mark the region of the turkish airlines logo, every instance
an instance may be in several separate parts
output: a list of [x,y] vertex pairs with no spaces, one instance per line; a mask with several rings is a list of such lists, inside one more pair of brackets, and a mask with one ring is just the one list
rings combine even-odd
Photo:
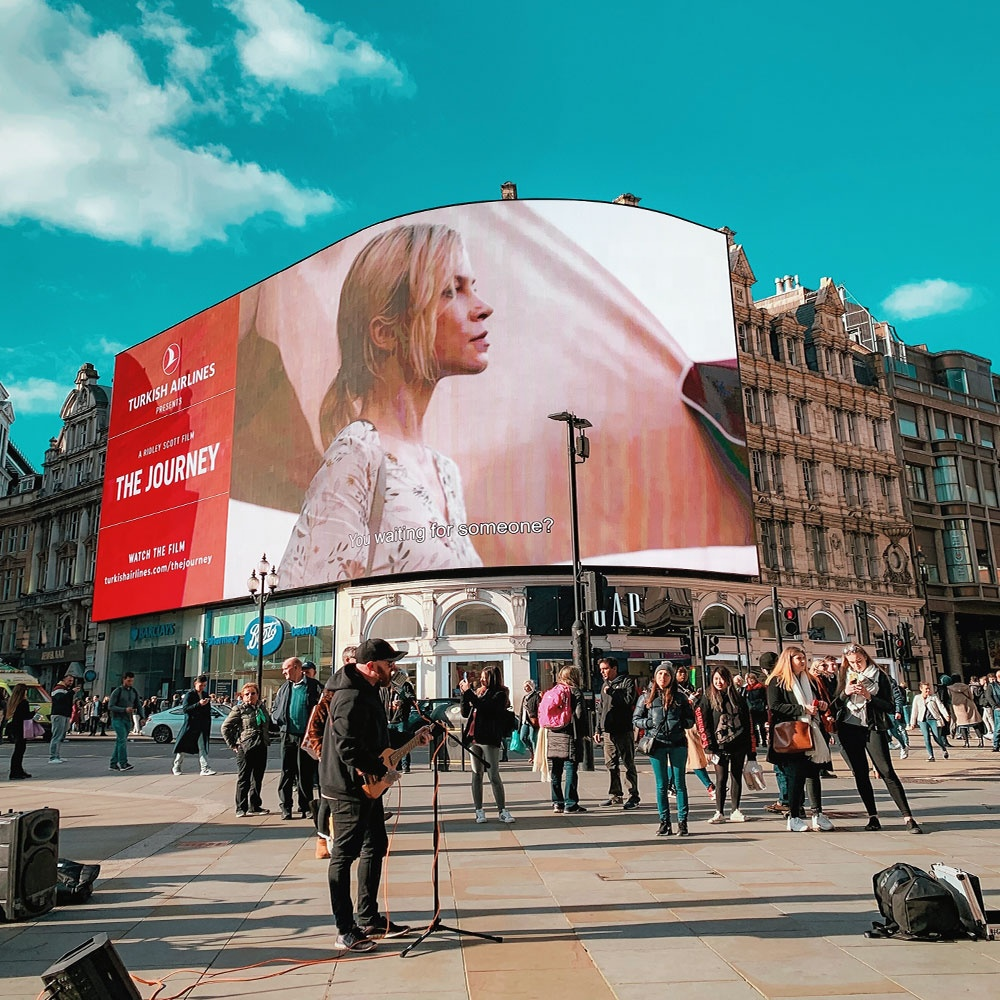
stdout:
[[162,361],[163,372],[168,376],[172,376],[178,369],[181,357],[181,350],[179,344],[175,343],[171,343],[165,350]]

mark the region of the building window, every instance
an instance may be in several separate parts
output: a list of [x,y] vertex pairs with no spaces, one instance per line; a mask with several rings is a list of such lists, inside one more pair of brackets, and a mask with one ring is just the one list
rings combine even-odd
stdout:
[[7,601],[11,599],[14,595],[13,587],[14,583],[14,574],[12,568],[4,571],[2,578],[2,585],[0,585],[0,600]]
[[792,366],[799,366],[799,351],[797,341],[789,337],[786,341],[787,363]]
[[834,439],[841,442],[845,440],[844,426],[843,421],[843,411],[836,409],[832,409],[831,413]]
[[938,440],[946,439],[949,437],[948,420],[947,414],[935,410],[932,414],[932,423],[933,437]]
[[885,422],[880,419],[873,419],[871,423],[873,446],[878,450],[885,451]]
[[756,353],[763,356],[766,353],[765,348],[764,331],[762,327],[754,324],[753,329],[754,340]]
[[817,346],[815,354],[816,360],[816,371],[823,373],[827,371],[827,355],[826,348],[822,346]]
[[808,501],[815,501],[817,497],[817,483],[816,466],[814,462],[806,461],[801,462],[801,470],[804,495]]
[[863,472],[857,471],[854,473],[855,483],[855,488],[858,499],[862,506],[867,506],[869,502],[868,475]]
[[952,415],[952,436],[956,439],[962,441],[968,440],[967,422],[965,418],[957,415]]
[[988,448],[994,448],[994,432],[993,428],[980,422],[979,429],[979,437],[981,445]]
[[760,526],[760,547],[762,564],[767,568],[773,570],[779,570],[776,523],[772,521],[764,520],[759,522]]
[[817,574],[824,575],[828,573],[826,529],[818,526],[808,526],[808,538],[812,561],[811,569]]
[[898,404],[897,409],[897,416],[900,432],[903,436],[915,438],[919,437],[917,422],[917,415],[915,407],[907,404]]
[[935,460],[934,476],[935,494],[937,502],[961,501],[962,497],[959,481],[956,457],[950,456],[938,456]]
[[973,575],[971,554],[965,522],[961,520],[950,520],[945,522],[945,529],[942,533],[942,539],[949,584],[973,583]]
[[757,390],[753,388],[744,388],[744,402],[746,419],[748,423],[757,423],[759,419],[757,400]]
[[985,463],[980,466],[980,471],[982,478],[982,502],[986,505],[994,508],[998,506],[998,498],[997,494],[995,473],[993,467]]
[[762,417],[762,421],[765,425],[773,427],[775,424],[773,400],[774,393],[770,390],[762,390],[760,394]]
[[770,492],[770,484],[768,476],[768,465],[766,457],[762,452],[754,451],[751,454],[751,467],[753,483],[754,488],[759,492]]
[[947,369],[943,371],[944,382],[947,387],[953,391],[965,394],[968,394],[968,385],[967,374],[965,369]]
[[976,464],[973,460],[966,458],[962,458],[962,475],[964,482],[964,497],[967,502],[976,504],[980,503],[980,495],[978,487],[976,471]]
[[748,348],[747,328],[746,324],[741,322],[737,326],[738,345],[739,349],[745,352]]
[[867,566],[861,538],[860,534],[856,532],[847,532],[847,546],[853,574],[855,577],[860,579],[865,578]]
[[75,567],[75,556],[71,555],[64,555],[59,558],[57,564],[57,586],[72,586]]
[[441,630],[441,636],[453,636],[499,634],[505,634],[509,631],[507,625],[501,614],[491,607],[481,604],[469,604],[461,607],[450,615]]
[[905,466],[905,470],[908,492],[911,499],[925,501],[928,499],[927,490],[923,467],[907,463]]
[[796,429],[799,434],[805,435],[809,434],[808,406],[807,402],[803,400],[796,400],[794,404],[794,418]]
[[768,462],[770,470],[770,479],[772,491],[779,492],[783,490],[782,460],[780,455],[772,454],[768,458]]
[[880,567],[874,537],[870,535],[863,535],[862,539],[864,554],[868,567],[868,574],[871,579],[877,579],[880,574]]
[[857,418],[855,412],[846,411],[847,434],[849,442],[854,444],[858,444],[858,435]]

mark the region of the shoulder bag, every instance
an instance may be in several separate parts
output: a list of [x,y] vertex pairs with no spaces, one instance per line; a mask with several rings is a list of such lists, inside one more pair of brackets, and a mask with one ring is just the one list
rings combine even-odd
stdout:
[[771,750],[777,754],[796,754],[812,750],[814,745],[810,723],[799,720],[778,722],[772,725]]

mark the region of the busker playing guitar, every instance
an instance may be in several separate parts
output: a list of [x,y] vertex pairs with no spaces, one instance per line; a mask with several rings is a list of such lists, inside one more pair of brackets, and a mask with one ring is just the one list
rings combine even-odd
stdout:
[[[328,874],[332,911],[338,934],[335,944],[341,950],[368,951],[375,947],[374,938],[407,934],[410,928],[393,923],[378,911],[378,895],[383,863],[388,843],[381,793],[401,777],[395,766],[407,750],[392,752],[385,708],[378,689],[389,686],[395,661],[404,655],[382,639],[368,639],[357,646],[356,663],[347,663],[332,679],[333,690],[320,763],[320,793],[328,802],[334,824]],[[351,896],[351,867],[358,858],[358,894],[356,915]],[[425,745],[431,741],[431,726],[426,726],[415,734],[408,746]]]

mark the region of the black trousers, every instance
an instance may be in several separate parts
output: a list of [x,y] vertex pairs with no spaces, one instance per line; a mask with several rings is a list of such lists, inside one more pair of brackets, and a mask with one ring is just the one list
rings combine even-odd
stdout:
[[741,802],[743,768],[747,758],[746,753],[718,753],[718,763],[714,764],[716,777],[715,784],[715,792],[716,810],[721,813],[726,799],[727,787],[732,776],[731,795],[731,806],[732,810],[738,810]]
[[[379,919],[378,896],[383,862],[388,846],[382,799],[355,798],[327,799],[332,819],[334,832],[330,853],[328,876],[332,912],[339,934],[345,934],[357,924],[363,928]],[[356,917],[351,895],[351,867],[358,860],[358,888]]]
[[623,797],[623,789],[620,770],[624,768],[630,791],[630,798],[639,801],[638,777],[635,762],[635,750],[632,728],[625,733],[604,733],[603,744],[606,767],[610,773],[609,796]]
[[282,733],[282,743],[281,774],[278,786],[279,805],[283,814],[292,812],[293,790],[296,794],[298,811],[307,814],[311,812],[317,773],[317,764],[301,747],[302,735]]
[[790,755],[788,759],[775,764],[776,768],[781,768],[787,785],[787,802],[790,817],[805,819],[805,802],[807,789],[813,815],[822,812],[822,788],[816,765],[802,756]]
[[857,789],[869,816],[877,816],[877,807],[873,788],[869,774],[868,761],[869,756],[877,772],[884,782],[895,804],[904,818],[911,815],[903,787],[893,767],[886,733],[860,726],[844,724],[838,727],[837,735],[854,777]]
[[238,772],[236,785],[235,804],[236,810],[250,812],[260,810],[262,805],[261,788],[267,760],[267,746],[262,744],[237,753]]
[[11,757],[9,775],[11,778],[20,777],[26,773],[23,766],[23,760],[26,749],[26,742],[24,739],[14,740]]

